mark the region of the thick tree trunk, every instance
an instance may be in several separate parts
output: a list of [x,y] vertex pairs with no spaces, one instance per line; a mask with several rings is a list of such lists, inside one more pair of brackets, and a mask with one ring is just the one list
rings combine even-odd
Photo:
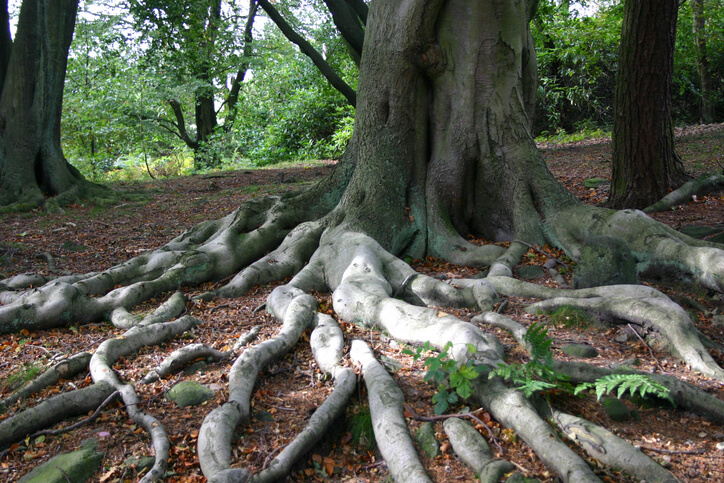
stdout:
[[662,198],[670,188],[676,188],[687,180],[681,160],[675,152],[673,129],[670,113],[671,97],[671,79],[679,0],[626,0],[625,5],[614,106],[613,153],[613,167],[610,197],[608,203],[612,208],[645,208]]
[[[383,2],[371,9],[358,88],[374,94],[360,97],[355,128],[359,150],[353,154],[359,162],[343,203],[347,225],[369,234],[393,252],[418,256],[426,252],[448,258],[464,257],[470,247],[457,233],[477,233],[494,240],[528,239],[531,243],[543,243],[545,239],[539,222],[544,211],[577,204],[575,200],[553,179],[536,149],[529,129],[535,73],[535,58],[530,45],[527,4],[523,2],[444,2],[427,0],[401,7]],[[380,225],[374,214],[386,213],[386,225]],[[518,18],[521,22],[500,22],[502,18]],[[504,66],[499,69],[489,69],[492,64]]]
[[72,37],[79,0],[43,0],[23,3],[19,18],[17,32],[0,97],[0,206],[7,205],[7,209],[21,209],[45,204],[45,196],[70,195],[57,197],[52,205],[62,205],[91,186],[64,158],[60,142],[60,125],[63,89],[68,52]]
[[692,23],[695,43],[697,48],[697,61],[700,78],[701,88],[701,121],[705,124],[716,122],[716,118],[715,105],[713,97],[714,91],[709,65],[709,59],[707,53],[706,16],[705,11],[704,0],[693,0],[691,6],[693,19]]

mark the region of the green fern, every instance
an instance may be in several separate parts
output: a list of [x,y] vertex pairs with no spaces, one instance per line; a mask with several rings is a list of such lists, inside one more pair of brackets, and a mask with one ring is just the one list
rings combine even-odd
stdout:
[[570,391],[570,385],[566,382],[570,377],[553,369],[553,354],[551,350],[552,340],[548,335],[548,330],[543,323],[535,322],[527,329],[524,339],[529,348],[531,360],[524,364],[501,364],[491,373],[490,377],[498,376],[505,380],[510,380],[516,385],[516,389],[522,390],[526,397],[532,396],[535,392],[556,389]]
[[620,398],[628,392],[632,395],[636,395],[637,390],[641,397],[652,396],[669,401],[673,406],[675,403],[668,388],[645,375],[639,374],[614,374],[600,378],[592,383],[584,383],[577,386],[574,391],[575,396],[586,390],[595,390],[598,401],[605,394],[612,393],[617,390],[616,396]]
[[552,365],[552,354],[551,350],[552,340],[548,335],[548,330],[543,323],[535,322],[527,330],[524,339],[529,345],[530,349],[530,353],[532,361],[536,361],[548,365]]

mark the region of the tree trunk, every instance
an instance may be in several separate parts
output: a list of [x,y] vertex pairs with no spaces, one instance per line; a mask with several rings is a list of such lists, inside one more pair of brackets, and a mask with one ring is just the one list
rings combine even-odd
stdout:
[[612,208],[644,208],[661,199],[669,189],[677,187],[688,179],[681,160],[675,151],[673,129],[670,112],[674,45],[679,0],[627,0],[625,4],[614,105],[613,154],[613,167],[610,197],[608,203]]
[[[536,149],[530,129],[535,68],[535,58],[530,42],[527,6],[522,2],[445,2],[430,0],[414,2],[407,8],[378,3],[370,12],[359,82],[360,92],[366,89],[369,95],[360,96],[354,134],[359,137],[358,164],[344,202],[347,222],[368,233],[394,253],[408,252],[414,256],[429,253],[447,257],[468,247],[457,233],[476,233],[493,240],[527,239],[534,243],[545,242],[539,223],[541,213],[554,205],[562,208],[576,203],[552,177]],[[386,213],[387,226],[380,226],[373,214]],[[502,18],[518,18],[520,22],[500,22]],[[494,63],[499,69],[488,68]]]
[[12,48],[12,39],[10,33],[8,2],[7,0],[1,0],[0,3],[0,95],[3,86]]
[[71,41],[77,12],[78,0],[23,1],[17,31],[0,98],[0,205],[10,210],[45,205],[45,196],[59,196],[47,207],[66,204],[74,199],[76,195],[91,189],[91,185],[64,158],[60,142],[60,124],[62,108],[62,98],[68,51]]
[[691,5],[693,19],[692,23],[695,43],[697,48],[697,62],[701,85],[701,120],[704,124],[708,124],[716,122],[715,103],[713,97],[714,92],[709,65],[709,60],[707,54],[707,45],[706,20],[704,0],[693,0]]

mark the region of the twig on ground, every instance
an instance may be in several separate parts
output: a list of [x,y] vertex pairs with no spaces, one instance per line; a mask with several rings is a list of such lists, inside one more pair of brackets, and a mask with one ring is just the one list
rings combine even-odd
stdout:
[[663,454],[703,454],[707,451],[703,449],[687,450],[671,450],[659,448],[654,447],[637,443],[635,445],[643,449]]
[[644,340],[632,324],[629,323],[628,326],[636,336],[644,345],[648,350],[651,356],[654,360],[656,364],[663,373],[665,373],[665,371],[659,360],[655,356],[652,349],[648,343]]
[[98,407],[91,416],[72,425],[67,427],[54,430],[42,430],[37,432],[30,436],[31,439],[46,435],[54,436],[60,434],[73,430],[84,425],[92,422],[100,416],[101,411],[117,397],[119,396],[119,391],[114,391]]

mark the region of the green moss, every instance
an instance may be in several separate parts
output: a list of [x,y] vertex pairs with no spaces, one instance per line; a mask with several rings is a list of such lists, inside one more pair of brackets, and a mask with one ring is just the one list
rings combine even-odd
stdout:
[[[6,379],[0,386],[8,388],[10,390],[15,390],[21,387],[26,383],[32,380],[40,374],[42,370],[42,367],[34,362],[24,362],[21,368],[6,378]],[[26,341],[21,341],[21,346],[24,342]]]
[[557,326],[573,327],[577,327],[581,328],[585,327],[589,327],[596,324],[596,320],[583,310],[572,306],[562,306],[549,314],[550,319],[553,324]]

